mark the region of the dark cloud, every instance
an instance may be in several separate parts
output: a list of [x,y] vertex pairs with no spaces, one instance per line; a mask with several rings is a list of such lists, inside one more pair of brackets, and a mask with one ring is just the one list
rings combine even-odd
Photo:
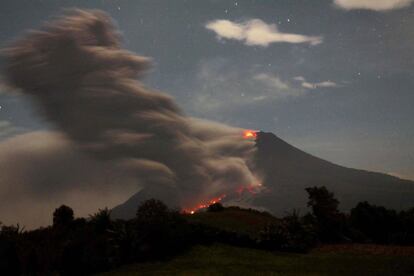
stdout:
[[[134,54],[120,48],[119,36],[110,17],[103,12],[93,11],[72,10],[65,15],[47,24],[39,31],[33,31],[15,42],[7,50],[5,77],[9,84],[21,89],[23,93],[33,97],[44,115],[62,131],[74,144],[74,148],[102,162],[112,162],[116,169],[141,180],[144,185],[164,185],[176,188],[183,207],[188,207],[201,200],[226,192],[242,185],[252,185],[256,180],[247,165],[254,150],[253,142],[244,140],[239,129],[186,117],[168,95],[144,87],[136,78],[141,76],[150,65],[149,59]],[[49,173],[61,176],[52,165]],[[44,188],[37,186],[33,190],[38,191]],[[60,191],[67,187],[55,188]]]

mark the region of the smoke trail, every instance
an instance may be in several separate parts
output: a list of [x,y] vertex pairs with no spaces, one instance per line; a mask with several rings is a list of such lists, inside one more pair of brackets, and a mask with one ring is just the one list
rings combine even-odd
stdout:
[[243,185],[250,185],[257,181],[247,165],[254,150],[253,142],[242,139],[241,130],[218,124],[187,117],[180,110],[171,97],[165,94],[147,89],[137,80],[150,65],[149,59],[134,54],[121,48],[119,35],[110,17],[103,12],[93,11],[73,10],[52,22],[48,23],[39,31],[32,32],[14,43],[6,52],[7,58],[5,76],[9,84],[21,89],[23,93],[32,96],[45,116],[67,135],[81,151],[85,152],[98,159],[116,161],[120,169],[133,174],[147,185],[164,185],[176,188],[182,205],[184,207],[219,193],[225,193]]

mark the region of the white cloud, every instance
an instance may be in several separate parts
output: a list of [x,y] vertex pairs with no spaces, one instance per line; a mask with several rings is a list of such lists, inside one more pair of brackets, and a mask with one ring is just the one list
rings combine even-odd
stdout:
[[305,78],[302,76],[299,76],[295,77],[292,79],[303,82],[304,80],[305,82]]
[[330,88],[339,87],[339,85],[338,84],[334,82],[329,80],[320,82],[316,82],[314,83],[306,81],[306,79],[302,76],[296,76],[298,77],[294,77],[293,79],[300,82],[302,87],[307,89],[326,88]]
[[322,43],[322,37],[318,36],[308,36],[304,35],[280,32],[275,24],[268,24],[259,19],[253,19],[241,23],[237,23],[227,20],[216,20],[208,22],[205,27],[210,30],[215,32],[219,39],[231,39],[241,41],[250,46],[261,46],[266,47],[272,43],[279,43],[283,42],[288,43],[307,43],[312,45],[316,45]]
[[302,87],[310,89],[323,88],[334,87],[338,87],[338,86],[335,82],[329,81],[325,81],[321,82],[315,83],[306,82],[302,82]]
[[254,79],[262,82],[268,86],[272,88],[283,90],[287,90],[290,88],[288,84],[282,81],[279,77],[270,75],[265,73],[261,73],[259,74],[258,74],[253,77]]
[[365,9],[377,11],[385,11],[407,7],[412,4],[414,0],[334,0],[334,4],[339,7],[346,10],[359,9]]

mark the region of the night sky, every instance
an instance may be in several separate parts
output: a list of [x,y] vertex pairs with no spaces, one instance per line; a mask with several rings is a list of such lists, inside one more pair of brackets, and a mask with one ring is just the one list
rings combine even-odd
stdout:
[[[414,92],[414,13],[414,0],[364,0],[220,1],[216,0],[186,1],[182,0],[114,1],[3,0],[0,9],[0,46],[2,47],[28,29],[37,27],[63,8],[94,8],[104,10],[114,18],[122,32],[125,47],[134,52],[152,58],[154,66],[143,81],[149,86],[174,96],[180,106],[188,115],[213,120],[240,127],[273,132],[281,138],[311,154],[345,166],[384,172],[414,180]],[[35,110],[29,99],[10,93],[3,85],[0,89],[0,139],[4,140],[20,133],[53,128]]]

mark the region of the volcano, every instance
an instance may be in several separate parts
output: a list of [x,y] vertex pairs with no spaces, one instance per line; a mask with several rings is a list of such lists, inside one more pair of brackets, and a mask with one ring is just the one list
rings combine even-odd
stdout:
[[[405,180],[387,174],[343,167],[309,154],[289,144],[272,133],[258,132],[255,135],[257,151],[254,160],[253,168],[263,179],[263,189],[259,192],[252,195],[241,205],[248,203],[251,207],[266,210],[278,216],[283,215],[293,210],[306,211],[307,195],[304,188],[314,186],[325,186],[328,190],[332,191],[340,202],[340,208],[344,211],[348,211],[359,202],[364,201],[398,210],[412,208],[414,204],[414,181]],[[135,194],[124,203],[113,208],[112,213],[113,218],[130,218],[134,216],[138,205],[147,199],[152,198],[160,199],[171,207],[178,207],[178,202],[174,198],[174,191],[166,191],[161,188],[145,188]],[[238,204],[234,200],[230,204]]]
[[255,164],[256,168],[264,177],[263,185],[267,188],[253,199],[254,205],[262,206],[277,215],[283,215],[294,209],[305,210],[307,201],[307,194],[304,189],[313,186],[324,186],[335,194],[340,203],[340,208],[344,211],[348,211],[361,201],[367,201],[372,204],[386,206],[384,207],[400,210],[414,207],[414,181],[405,180],[386,174],[343,167],[324,160],[306,153],[284,141],[272,133],[258,132],[256,143],[257,148]]

